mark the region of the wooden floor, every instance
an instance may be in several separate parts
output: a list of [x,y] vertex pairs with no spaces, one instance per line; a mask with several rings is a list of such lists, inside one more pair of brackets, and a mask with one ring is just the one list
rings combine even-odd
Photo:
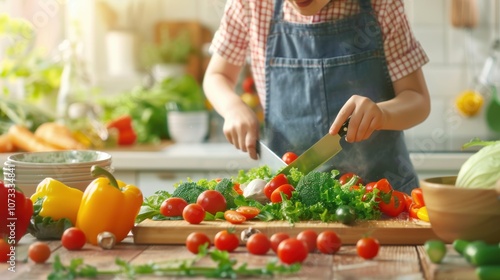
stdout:
[[[450,246],[443,264],[439,265],[430,264],[426,257],[422,246],[406,246],[390,245],[382,246],[378,255],[375,259],[367,261],[358,257],[354,246],[345,245],[336,255],[310,254],[297,274],[277,276],[273,279],[411,279],[475,279],[474,270]],[[39,279],[46,279],[52,268],[52,262],[55,255],[59,255],[65,265],[73,258],[83,258],[86,263],[102,269],[111,269],[115,267],[114,261],[118,257],[132,264],[142,264],[150,262],[161,262],[166,260],[194,258],[192,254],[182,245],[135,245],[130,237],[110,251],[87,244],[81,251],[69,251],[60,245],[60,241],[52,241],[48,242],[52,250],[52,254],[48,262],[44,264],[37,264],[27,261],[27,247],[36,240],[31,236],[27,235],[21,241],[16,251],[15,273],[8,270],[10,265],[4,263],[0,264],[0,279],[20,279],[24,280]],[[245,247],[239,247],[231,256],[237,259],[239,263],[247,263],[249,267],[262,267],[267,261],[276,257],[271,251],[265,256],[255,256],[248,253]],[[101,277],[98,279],[124,279],[126,277]],[[137,279],[160,279],[154,276],[146,276]],[[179,279],[179,277],[163,278],[162,279]]]

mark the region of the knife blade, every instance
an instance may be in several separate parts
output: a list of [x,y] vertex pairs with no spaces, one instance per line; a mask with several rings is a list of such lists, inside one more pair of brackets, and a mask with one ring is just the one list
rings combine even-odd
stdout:
[[276,172],[282,169],[288,165],[279,157],[268,147],[262,142],[258,140],[257,147],[257,152],[259,156],[259,160],[260,164],[258,165],[268,165],[270,168],[272,172]]
[[303,153],[289,165],[279,172],[288,175],[291,168],[296,168],[304,174],[307,174],[323,164],[333,157],[343,149],[340,143],[341,138],[346,135],[350,119],[349,117],[346,122],[342,126],[338,134],[334,135],[328,133]]

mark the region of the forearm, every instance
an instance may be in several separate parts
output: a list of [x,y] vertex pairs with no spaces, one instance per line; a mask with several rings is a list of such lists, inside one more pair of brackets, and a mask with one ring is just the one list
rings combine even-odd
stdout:
[[239,105],[243,105],[243,102],[235,91],[237,80],[241,67],[235,65],[231,65],[223,61],[221,57],[215,55],[208,67],[204,77],[203,87],[206,97],[217,112],[223,117],[225,117],[225,113]]
[[394,88],[396,93],[396,97],[390,100],[379,103],[378,104],[380,108],[384,113],[384,126],[380,129],[389,130],[405,130],[421,123],[427,118],[430,112],[430,99],[426,84],[421,70],[418,70],[408,76],[394,83]]

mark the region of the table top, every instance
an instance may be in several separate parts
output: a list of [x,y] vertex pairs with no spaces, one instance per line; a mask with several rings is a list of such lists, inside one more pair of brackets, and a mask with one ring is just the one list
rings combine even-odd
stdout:
[[[365,260],[356,255],[356,247],[351,245],[343,245],[339,251],[333,255],[314,253],[308,255],[299,272],[289,275],[276,275],[276,279],[422,279],[475,279],[474,268],[471,266],[448,245],[448,252],[442,264],[437,265],[430,263],[422,246],[418,245],[385,245],[381,247],[378,255],[373,260]],[[63,264],[67,265],[74,258],[82,258],[85,263],[96,267],[100,270],[109,270],[116,269],[115,261],[117,257],[133,265],[138,265],[153,262],[159,264],[169,260],[192,259],[196,257],[182,245],[140,245],[134,244],[130,236],[112,249],[105,250],[97,246],[86,244],[82,250],[70,251],[61,246],[60,241],[47,241],[52,251],[51,258],[44,264],[35,264],[31,261],[27,261],[28,246],[37,240],[30,235],[25,235],[16,249],[15,268],[8,263],[0,263],[0,279],[46,279],[52,270],[55,255],[59,255]],[[270,250],[265,256],[251,255],[243,245],[229,255],[237,261],[237,265],[245,263],[250,267],[261,268],[268,262],[276,259],[276,255]],[[205,265],[211,265],[210,259],[206,257],[196,264]],[[136,278],[138,279],[157,279],[157,277],[149,275]],[[98,279],[117,279],[113,275]],[[179,277],[163,278],[161,279],[179,279]]]

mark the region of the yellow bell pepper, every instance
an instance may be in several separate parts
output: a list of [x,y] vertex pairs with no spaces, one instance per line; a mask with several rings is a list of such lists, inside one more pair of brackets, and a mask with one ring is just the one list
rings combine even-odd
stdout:
[[417,212],[417,217],[421,220],[428,222],[430,222],[428,212],[426,206],[422,206]]
[[34,194],[30,198],[33,203],[36,203],[38,199],[43,199],[42,205],[40,210],[39,215],[43,217],[50,217],[54,220],[65,218],[69,219],[73,225],[75,225],[80,204],[83,194],[82,190],[70,187],[59,181],[52,178],[46,178],[39,183]]
[[135,219],[143,202],[143,196],[140,189],[132,185],[128,185],[121,181],[117,181],[111,173],[104,169],[98,166],[92,166],[91,172],[94,177],[98,177],[91,182],[84,192],[77,216],[76,227],[80,228],[85,234],[88,242],[97,246],[97,236],[103,232],[110,232],[114,234],[116,239],[116,243],[121,242],[128,234],[133,227]]

